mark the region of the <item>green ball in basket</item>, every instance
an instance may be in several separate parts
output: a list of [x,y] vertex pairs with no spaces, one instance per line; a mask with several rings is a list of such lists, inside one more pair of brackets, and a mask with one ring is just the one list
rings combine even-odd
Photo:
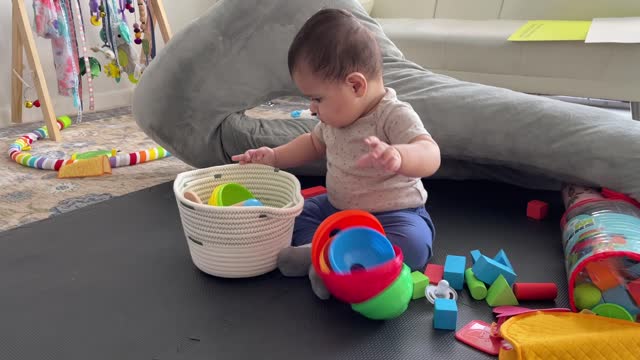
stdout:
[[209,205],[218,206],[238,206],[242,205],[247,206],[262,206],[262,203],[256,199],[252,193],[245,187],[237,183],[225,183],[227,184],[222,184],[215,187],[208,202]]

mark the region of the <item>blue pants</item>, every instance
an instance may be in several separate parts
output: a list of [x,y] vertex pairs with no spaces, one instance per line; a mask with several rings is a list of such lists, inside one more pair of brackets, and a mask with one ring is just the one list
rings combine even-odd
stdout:
[[[404,256],[404,262],[413,270],[423,271],[432,254],[432,243],[435,231],[431,218],[424,207],[376,213],[373,214],[381,223],[390,242],[401,248]],[[293,233],[292,246],[298,246],[311,243],[316,229],[325,219],[339,210],[332,206],[326,194],[323,194],[306,200],[301,214],[296,218]]]

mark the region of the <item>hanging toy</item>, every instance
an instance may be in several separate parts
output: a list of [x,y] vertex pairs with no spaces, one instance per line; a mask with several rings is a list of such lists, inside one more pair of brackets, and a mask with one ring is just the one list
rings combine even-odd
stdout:
[[101,26],[101,18],[97,17],[96,15],[92,15],[90,19],[90,23],[95,26]]
[[125,9],[129,11],[130,13],[134,13],[135,11],[135,9],[133,5],[133,0],[127,0],[126,2]]
[[119,24],[118,31],[118,37],[122,39],[126,44],[131,43],[131,35],[126,23],[122,22]]
[[90,23],[94,26],[101,26],[102,20],[101,12],[100,7],[98,0],[90,0],[89,4],[90,14]]
[[[97,59],[93,57],[89,57],[90,69],[92,78],[96,78],[100,74],[101,70],[101,66]],[[85,63],[82,59],[79,59],[80,71],[81,75],[85,75],[86,73],[86,67]]]
[[32,107],[39,108],[40,108],[41,105],[39,100],[37,99],[32,101],[30,100],[26,100],[25,103],[25,107],[29,109],[34,108]]
[[113,78],[118,82],[120,81],[121,73],[121,71],[117,64],[113,61],[112,61],[104,67],[104,71],[107,76],[108,77]]
[[30,109],[34,107],[38,108],[41,106],[40,102],[37,98],[34,100],[30,100],[36,97],[29,97],[27,92],[31,92],[35,91],[32,86],[25,81],[15,69],[12,69],[14,74],[22,83],[24,87],[23,90],[23,96],[25,108]]
[[103,54],[107,60],[108,61],[113,61],[116,59],[115,55],[112,50],[107,47],[100,48],[96,47],[92,47],[91,49],[92,51],[97,53],[98,52]]
[[133,28],[134,28],[135,38],[134,43],[140,45],[142,42],[142,38],[141,40],[142,34],[142,32],[138,23],[134,23]]

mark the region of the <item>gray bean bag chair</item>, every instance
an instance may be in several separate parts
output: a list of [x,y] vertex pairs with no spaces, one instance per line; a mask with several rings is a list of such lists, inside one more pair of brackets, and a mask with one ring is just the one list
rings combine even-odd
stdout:
[[[231,156],[259,146],[278,146],[313,128],[316,119],[255,120],[244,115],[244,110],[284,95],[299,95],[288,73],[286,56],[290,42],[306,19],[322,7],[338,7],[350,10],[376,34],[384,55],[384,78],[386,85],[395,89],[400,99],[409,102],[420,115],[426,127],[441,147],[443,163],[435,177],[454,179],[491,179],[529,187],[556,189],[564,182],[607,187],[640,198],[640,123],[608,111],[458,80],[430,72],[406,59],[356,0],[221,0],[172,39],[146,70],[134,93],[133,112],[138,125],[154,140],[189,165],[204,167],[229,163]],[[324,163],[320,162],[289,171],[298,174],[324,174]]]

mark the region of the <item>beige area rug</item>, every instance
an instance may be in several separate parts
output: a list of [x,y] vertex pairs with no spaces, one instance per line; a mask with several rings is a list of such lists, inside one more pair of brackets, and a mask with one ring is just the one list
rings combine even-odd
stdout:
[[[0,129],[0,149],[3,155],[0,161],[0,231],[6,230],[74,210],[106,200],[166,182],[174,180],[177,174],[192,168],[176,158],[170,157],[133,166],[122,167],[113,169],[112,174],[99,177],[76,179],[58,179],[56,171],[32,169],[15,163],[7,155],[8,147],[19,137],[44,125],[39,123],[29,123]],[[41,140],[33,144],[31,153],[35,156],[44,156],[54,158],[70,158],[73,153],[100,150],[110,150],[114,148],[126,153],[158,146],[139,129],[132,116],[128,107],[108,111],[84,114],[82,122],[62,131],[62,141],[57,143],[49,140]],[[282,97],[247,110],[245,114],[251,118],[270,119],[294,119],[292,112],[308,109],[308,101],[298,97]]]
[[[178,173],[192,168],[173,156],[133,166],[114,168],[111,175],[77,179],[57,179],[57,171],[32,169],[13,162],[7,155],[8,146],[19,137],[40,127],[41,123],[30,123],[0,129],[0,140],[3,155],[0,164],[0,231],[9,229],[77,209],[122,195],[173,180]],[[85,114],[81,123],[73,125],[62,132],[63,141],[57,143],[46,139],[35,142],[32,146],[31,154],[56,158],[69,158],[75,152],[116,149],[126,153],[158,146],[138,128],[130,113],[129,108],[97,113]]]

